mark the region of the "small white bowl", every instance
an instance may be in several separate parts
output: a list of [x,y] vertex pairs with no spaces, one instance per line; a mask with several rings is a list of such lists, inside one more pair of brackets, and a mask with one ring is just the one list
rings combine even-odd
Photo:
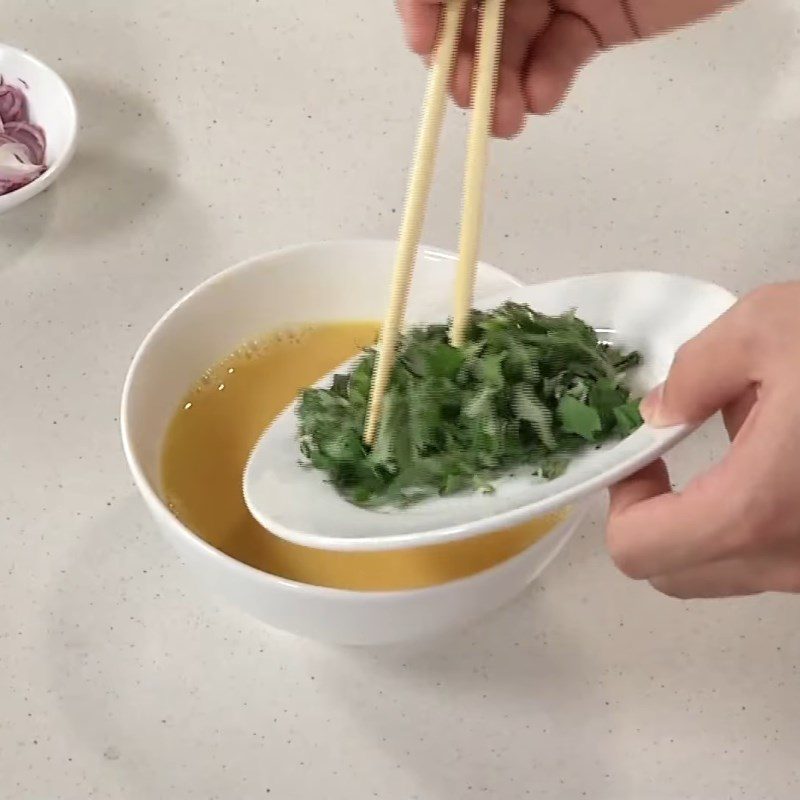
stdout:
[[24,81],[31,121],[42,127],[46,134],[47,142],[45,157],[46,169],[44,173],[26,186],[4,195],[0,195],[0,215],[43,191],[52,184],[66,167],[74,154],[78,127],[78,115],[74,98],[68,86],[56,72],[30,54],[8,45],[0,43],[0,74],[7,83],[18,85]]
[[[431,636],[446,629],[460,626],[502,605],[523,590],[557,555],[584,516],[584,506],[575,507],[563,522],[541,540],[511,559],[476,575],[431,588],[384,592],[344,591],[299,583],[259,571],[226,555],[199,538],[172,515],[160,494],[160,460],[165,432],[182,398],[208,367],[225,357],[243,342],[283,327],[312,322],[381,318],[384,311],[395,247],[393,242],[353,241],[305,245],[260,256],[234,267],[205,282],[175,306],[151,330],[135,356],[123,389],[121,423],[124,451],[137,486],[159,528],[206,587],[274,627],[311,638],[345,644],[381,644]],[[455,275],[455,255],[426,247],[419,254],[411,303],[411,314],[451,289]],[[513,279],[491,266],[480,265],[477,278],[477,295],[490,297],[515,284]]]

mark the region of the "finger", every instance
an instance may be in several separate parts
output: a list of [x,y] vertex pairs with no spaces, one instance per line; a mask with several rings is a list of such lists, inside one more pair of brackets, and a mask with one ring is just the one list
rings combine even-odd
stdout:
[[552,13],[549,3],[535,2],[509,3],[505,20],[495,108],[493,134],[500,137],[509,138],[519,133],[523,126],[527,110],[527,106],[522,84],[523,70],[533,43],[547,27]]
[[695,480],[682,492],[670,492],[669,480],[664,466],[656,463],[613,489],[607,529],[607,546],[616,564],[628,576],[638,579],[649,579],[655,576],[691,568],[740,554],[752,541],[751,525],[759,512],[751,490],[768,471],[769,456],[758,443],[761,437],[756,425],[752,425],[737,440],[723,461]]
[[[597,27],[598,36],[602,41],[602,49],[630,42],[638,38],[636,20],[627,0],[560,0],[557,4],[561,10],[582,16],[586,20],[592,20],[588,24]],[[654,0],[645,0],[651,4]]]
[[528,109],[531,113],[542,114],[549,113],[562,101],[581,67],[601,49],[602,43],[596,30],[581,16],[572,13],[558,12],[551,19],[549,24],[532,48],[523,80],[523,87]]
[[723,416],[727,432],[731,440],[736,437],[750,415],[758,398],[758,392],[756,386],[751,386],[740,396],[726,406],[723,410]]
[[628,7],[631,18],[636,24],[640,36],[648,37],[660,32],[677,29],[719,12],[723,7],[734,4],[735,0],[684,0],[684,2],[675,2],[675,0],[650,0],[646,2],[630,0],[623,0]]
[[460,50],[456,57],[453,74],[451,93],[454,101],[461,109],[468,109],[471,104],[474,67],[474,53]]
[[408,46],[414,52],[424,56],[429,55],[434,48],[439,22],[441,7],[439,0],[398,0],[398,7],[403,23]]
[[661,593],[677,599],[707,599],[725,597],[746,596],[760,593],[765,590],[742,559],[735,559],[689,569],[672,575],[660,576],[651,580],[651,585]]
[[753,595],[769,591],[800,593],[800,549],[795,548],[776,554],[771,554],[761,557],[731,559],[655,578],[651,582],[656,589],[664,594],[681,599],[716,598]]
[[509,67],[502,66],[500,70],[495,105],[493,127],[493,136],[509,139],[520,133],[524,125],[527,108],[522,90],[519,71],[514,71]]
[[612,496],[607,533],[608,548],[618,567],[632,578],[647,579],[720,561],[788,546],[795,539],[797,532],[795,514],[784,510],[794,508],[796,490],[794,473],[785,466],[792,463],[800,446],[800,411],[791,386],[763,391],[723,460],[695,480],[682,492],[669,492],[667,473],[657,466],[651,467],[617,487]]
[[667,468],[663,460],[658,460],[610,489],[610,516],[615,517],[624,513],[629,509],[644,501],[669,493],[672,489]]
[[642,413],[650,424],[660,426],[703,421],[750,390],[758,381],[758,359],[753,358],[752,339],[754,332],[740,306],[736,306],[694,338],[681,347],[677,354],[665,384],[642,404]]
[[457,105],[464,109],[469,108],[471,101],[479,17],[477,7],[472,3],[468,1],[462,26],[462,32],[452,78],[452,96]]

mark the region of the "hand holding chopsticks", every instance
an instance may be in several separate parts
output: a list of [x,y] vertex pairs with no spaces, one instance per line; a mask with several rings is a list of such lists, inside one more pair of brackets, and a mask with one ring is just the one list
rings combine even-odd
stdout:
[[[445,110],[447,91],[455,60],[466,0],[448,0],[445,6],[440,36],[427,88],[422,117],[401,226],[392,282],[389,306],[381,333],[364,437],[365,444],[370,445],[374,442],[405,316],[408,295],[427,205],[438,143]],[[483,198],[488,146],[497,76],[505,0],[484,0],[473,113],[469,137],[463,193],[461,226],[451,342],[458,348],[463,342],[472,303],[483,210]]]

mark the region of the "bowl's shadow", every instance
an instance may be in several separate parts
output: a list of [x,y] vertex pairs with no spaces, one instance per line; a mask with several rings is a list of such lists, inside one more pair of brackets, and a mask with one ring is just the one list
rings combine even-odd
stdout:
[[[218,784],[224,792],[226,775],[211,758],[191,766],[174,764],[173,736],[250,753],[253,735],[283,741],[302,729],[318,748],[327,732],[315,728],[316,707],[301,702],[297,681],[324,695],[322,710],[355,726],[426,786],[436,788],[432,798],[448,797],[448,772],[438,769],[457,749],[469,757],[462,766],[462,779],[480,786],[490,782],[493,768],[515,769],[513,763],[496,754],[475,752],[474,743],[482,725],[490,726],[494,744],[529,720],[533,736],[565,725],[555,721],[566,709],[585,708],[597,691],[583,679],[590,660],[574,640],[568,646],[548,647],[548,636],[566,626],[555,605],[547,601],[547,583],[482,623],[422,645],[376,649],[334,648],[280,635],[233,609],[221,607],[201,588],[190,585],[186,571],[158,536],[138,497],[130,496],[81,531],[77,545],[67,553],[49,599],[43,648],[48,668],[46,691],[55,697],[75,754],[88,769],[100,768],[120,787],[144,797],[162,796],[168,785],[176,790],[199,791]],[[451,740],[419,745],[431,706],[453,715],[454,727]],[[252,784],[262,780],[269,786],[271,763],[248,759],[242,768]],[[594,762],[603,761],[602,746],[576,731],[574,741]],[[554,581],[564,580],[562,558],[547,571]],[[236,651],[229,665],[219,654]],[[557,767],[544,758],[543,769]],[[504,735],[503,716],[511,720]]]
[[25,203],[10,210],[0,216],[0,272],[10,268],[34,248],[46,233],[52,220],[56,198],[57,186],[51,186]]
[[[548,587],[569,580],[570,558],[582,559],[581,551],[595,548],[594,542],[573,542],[528,591],[510,605],[463,631],[451,633],[425,645],[342,652],[333,696],[366,737],[380,743],[389,763],[400,764],[431,800],[450,800],[456,785],[468,793],[502,796],[516,775],[524,779],[533,771],[562,777],[567,792],[570,780],[562,759],[564,749],[568,749],[575,774],[602,772],[613,765],[613,743],[598,737],[594,728],[580,724],[587,713],[605,707],[601,689],[592,677],[594,657],[578,639],[569,635],[572,625],[562,609],[548,599]],[[446,739],[427,736],[428,716],[451,718],[452,726]],[[520,730],[529,733],[531,747],[524,764],[518,762]],[[353,676],[366,672],[371,678],[370,684],[354,683]],[[598,800],[612,800],[601,785],[592,796]],[[527,788],[523,783],[517,786],[520,798]],[[536,748],[545,739],[552,746]]]
[[81,129],[73,163],[62,178],[58,187],[57,236],[64,242],[78,241],[83,242],[104,238],[135,222],[140,216],[154,217],[163,205],[171,189],[170,167],[175,164],[176,145],[165,122],[144,94],[105,84],[96,79],[81,76],[69,78],[80,111]]

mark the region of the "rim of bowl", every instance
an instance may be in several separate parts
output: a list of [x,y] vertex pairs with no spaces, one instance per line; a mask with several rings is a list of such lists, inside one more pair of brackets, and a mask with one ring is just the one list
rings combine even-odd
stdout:
[[7,211],[23,203],[48,188],[64,170],[71,160],[76,150],[79,115],[77,106],[73,92],[60,74],[46,63],[28,51],[0,42],[0,50],[11,51],[23,60],[27,60],[50,74],[66,97],[71,113],[71,120],[69,121],[68,142],[63,152],[51,165],[47,166],[46,171],[25,186],[5,195],[0,195],[0,213]]
[[[321,586],[305,583],[264,571],[240,561],[210,544],[180,521],[169,509],[144,473],[131,442],[128,407],[131,388],[139,367],[157,334],[170,318],[198,295],[263,261],[273,260],[299,251],[326,247],[359,246],[396,246],[394,239],[357,239],[327,240],[293,245],[255,255],[237,263],[206,279],[172,305],[150,329],[136,350],[125,377],[121,399],[120,428],[124,454],[138,490],[149,505],[156,508],[165,521],[174,525],[176,531],[191,546],[234,570],[269,584],[276,584],[294,593],[336,597],[341,600],[357,602],[373,602],[390,601],[400,597],[433,595],[475,582],[489,581],[494,573],[509,568],[524,556],[544,538],[567,526],[576,528],[587,512],[588,501],[582,501],[572,505],[563,518],[559,521],[542,537],[515,555],[479,572],[441,584],[414,589],[362,591]],[[419,250],[451,258],[455,254],[442,248],[421,245]],[[505,276],[518,285],[520,281],[491,264],[482,263],[483,268]],[[556,557],[569,538],[565,536],[564,541],[546,558],[543,569]]]

